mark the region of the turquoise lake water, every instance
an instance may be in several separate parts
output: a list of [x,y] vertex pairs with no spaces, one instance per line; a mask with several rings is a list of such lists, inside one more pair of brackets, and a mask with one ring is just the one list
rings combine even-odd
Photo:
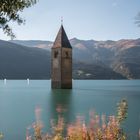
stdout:
[[58,115],[55,109],[59,106],[63,106],[64,110],[65,110],[64,114],[64,118],[66,123],[71,122],[75,119],[76,115],[82,115],[88,118],[89,110],[95,110],[99,114],[112,115],[116,113],[116,104],[123,98],[127,99],[128,103],[128,117],[124,124],[124,127],[133,140],[137,139],[135,135],[139,133],[138,132],[140,127],[140,80],[73,80],[73,90],[51,90],[51,80],[30,80],[29,86],[27,83],[27,80],[9,80],[4,84],[4,80],[0,80],[0,129],[5,135],[3,140],[25,140],[26,132],[26,128],[32,124],[35,120],[35,115],[34,111],[37,106],[42,107],[42,120],[45,125],[44,131],[49,130],[50,126],[50,119],[52,118],[56,119]]

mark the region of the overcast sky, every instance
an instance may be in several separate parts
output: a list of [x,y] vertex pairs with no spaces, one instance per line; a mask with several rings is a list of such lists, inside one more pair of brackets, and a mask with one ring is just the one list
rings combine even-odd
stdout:
[[[26,20],[26,24],[18,27],[16,23],[12,23],[13,30],[16,34],[17,38],[15,39],[26,40],[47,40],[54,41],[54,40],[59,29],[61,24],[61,16],[63,16],[63,24],[68,36],[70,39],[75,37],[80,39],[87,40],[91,39],[98,40],[112,40],[127,39],[131,39],[140,38],[140,29],[134,23],[134,19],[137,14],[140,10],[140,0],[40,0],[36,5],[30,8],[23,11],[22,15]],[[3,34],[2,30],[0,30],[0,39],[9,40],[10,38]]]

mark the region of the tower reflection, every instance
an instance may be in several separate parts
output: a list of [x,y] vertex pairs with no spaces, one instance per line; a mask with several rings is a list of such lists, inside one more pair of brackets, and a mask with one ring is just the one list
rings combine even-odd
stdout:
[[74,112],[72,102],[73,102],[72,99],[73,101],[72,95],[73,97],[73,90],[69,89],[54,89],[49,92],[51,92],[50,95],[50,104],[51,108],[50,113],[50,117],[51,119],[55,119],[57,120],[59,116],[63,117],[65,122],[68,123],[66,122],[71,122],[71,120],[72,120],[74,116],[72,112]]

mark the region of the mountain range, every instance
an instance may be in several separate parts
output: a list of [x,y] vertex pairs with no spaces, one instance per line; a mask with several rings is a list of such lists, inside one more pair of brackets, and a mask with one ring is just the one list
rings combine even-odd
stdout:
[[[76,79],[140,79],[140,39],[124,39],[116,41],[109,40],[105,41],[87,40],[80,40],[76,38],[72,38],[70,42],[73,48],[73,78]],[[50,63],[51,59],[50,53],[53,42],[49,41],[31,40],[18,40],[6,41],[0,40],[0,78],[19,79],[23,79],[27,78],[34,79],[50,79]]]

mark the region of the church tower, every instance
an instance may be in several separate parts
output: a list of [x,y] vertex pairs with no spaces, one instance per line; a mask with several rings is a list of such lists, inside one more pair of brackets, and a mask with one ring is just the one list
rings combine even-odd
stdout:
[[52,48],[51,53],[51,83],[52,89],[71,89],[72,87],[72,48],[67,36],[63,27],[63,25],[61,25],[61,26],[58,33]]

